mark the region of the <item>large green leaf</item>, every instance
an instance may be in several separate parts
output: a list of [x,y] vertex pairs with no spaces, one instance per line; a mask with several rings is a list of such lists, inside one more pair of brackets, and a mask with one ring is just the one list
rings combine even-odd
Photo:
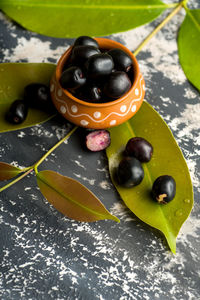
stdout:
[[59,211],[70,218],[74,219],[78,221],[87,222],[91,222],[106,219],[110,219],[119,222],[118,218],[117,218],[109,213],[97,197],[89,190],[84,186],[77,181],[73,179],[59,174],[53,171],[45,170],[37,173],[37,181],[40,189],[45,198]]
[[[189,172],[183,156],[171,132],[166,124],[155,110],[148,104],[144,102],[140,110],[132,119],[117,127],[110,129],[111,139],[111,144],[106,150],[109,162],[109,168],[112,180],[123,200],[130,210],[139,218],[146,223],[162,231],[165,236],[172,251],[175,253],[176,249],[176,238],[183,223],[189,215],[193,205],[193,190]],[[135,136],[146,138],[153,146],[154,150],[151,161],[143,165],[145,175],[141,184],[131,189],[124,188],[118,185],[115,179],[115,171],[123,154],[124,147],[129,139]],[[150,193],[154,180],[161,175],[169,175],[173,176],[176,182],[177,189],[175,198],[169,203],[165,205],[158,204],[152,200]]]
[[34,109],[29,109],[28,115],[26,119],[22,124],[12,125],[6,121],[5,116],[12,102],[15,100],[23,97],[24,87],[28,84],[32,82],[37,82],[47,84],[49,84],[50,79],[55,69],[55,65],[51,64],[39,63],[4,63],[0,65],[0,132],[3,132],[23,128],[37,124],[45,121],[49,119],[52,115],[42,111]]
[[165,4],[159,0],[42,0],[1,0],[0,7],[5,13],[23,26],[28,29],[45,35],[56,37],[76,37],[82,35],[100,36],[123,31],[139,26],[154,19],[162,13],[169,5]]
[[187,13],[183,23],[182,24],[179,32],[178,39],[179,56],[182,67],[187,77],[196,88],[200,91],[200,9],[192,10],[187,9],[186,11]]
[[3,162],[0,162],[0,181],[7,180],[11,179],[11,178],[15,177],[22,172],[20,168],[14,166]]

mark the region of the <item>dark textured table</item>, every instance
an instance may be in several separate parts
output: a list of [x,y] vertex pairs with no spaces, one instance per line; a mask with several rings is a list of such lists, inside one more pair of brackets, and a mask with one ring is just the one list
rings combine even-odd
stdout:
[[[89,153],[81,149],[78,130],[69,140],[61,146],[41,165],[41,169],[55,170],[62,174],[77,179],[93,191],[111,212],[121,219],[120,224],[108,220],[91,223],[81,223],[68,219],[55,210],[44,198],[38,189],[35,177],[31,175],[0,194],[0,260],[0,299],[5,300],[52,299],[63,300],[69,299],[100,300],[155,299],[170,300],[185,299],[196,300],[200,299],[200,208],[199,204],[200,186],[200,94],[187,80],[179,64],[176,39],[177,29],[185,16],[182,10],[164,29],[155,36],[137,57],[146,82],[146,99],[160,114],[170,127],[188,163],[194,187],[194,207],[190,216],[183,226],[177,238],[177,255],[172,255],[162,235],[136,218],[124,205],[110,181],[105,153]],[[60,56],[73,41],[42,36],[25,30],[0,13],[0,56],[1,62],[56,62]],[[25,129],[0,134],[0,160],[22,166],[28,166],[35,162],[52,146],[69,131],[72,125],[57,117],[48,122]],[[133,51],[136,47],[154,28],[164,18],[163,14],[157,21],[128,32],[113,35],[109,37],[120,42]],[[199,6],[198,1],[193,1],[195,7]]]

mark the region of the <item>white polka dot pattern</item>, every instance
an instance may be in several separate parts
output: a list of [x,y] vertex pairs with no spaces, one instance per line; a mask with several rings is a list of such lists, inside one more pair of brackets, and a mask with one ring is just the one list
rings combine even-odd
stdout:
[[96,119],[100,118],[101,117],[101,113],[97,111],[95,112],[93,113],[95,114],[93,114]]
[[126,105],[122,105],[120,108],[120,110],[123,114],[127,109],[127,106]]
[[74,113],[77,113],[78,111],[78,109],[76,105],[72,105],[71,107],[71,111]]
[[138,96],[139,95],[139,91],[137,87],[135,90],[135,95]]
[[116,120],[112,120],[111,122],[110,120],[110,125],[113,126],[116,124]]
[[67,113],[66,112],[66,110],[65,106],[62,105],[60,108],[60,112],[63,114]]
[[82,126],[86,126],[90,123],[89,122],[85,120],[81,120],[80,123]]

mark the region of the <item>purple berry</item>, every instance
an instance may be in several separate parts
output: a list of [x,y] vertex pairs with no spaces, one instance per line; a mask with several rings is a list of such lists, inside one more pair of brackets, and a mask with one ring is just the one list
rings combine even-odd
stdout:
[[84,45],[88,45],[93,46],[97,48],[100,46],[98,45],[97,41],[92,38],[88,36],[81,36],[77,38],[74,43],[74,47]]
[[78,88],[82,86],[86,83],[86,78],[83,73],[81,69],[75,66],[72,66],[64,71],[61,76],[60,81],[61,86],[65,89],[74,89]]
[[113,59],[115,67],[116,70],[121,71],[127,72],[131,69],[132,65],[132,60],[130,56],[127,53],[120,49],[116,48],[115,48],[113,49],[112,49],[107,52]]
[[140,184],[144,177],[144,171],[140,161],[133,157],[124,157],[120,162],[117,170],[117,174],[118,183],[123,186],[127,188],[130,188]]
[[134,137],[129,140],[126,145],[125,152],[127,156],[132,156],[136,158],[141,162],[149,162],[152,156],[153,152],[153,148],[151,144],[146,140],[144,138],[138,137]]
[[104,91],[105,95],[113,99],[115,99],[119,98],[125,94],[131,87],[131,82],[128,76],[125,72],[121,71],[118,71],[111,73],[104,87]]
[[173,177],[168,175],[164,175],[159,177],[154,181],[152,189],[152,196],[154,200],[161,204],[166,204],[170,202],[175,197],[176,191],[176,183]]

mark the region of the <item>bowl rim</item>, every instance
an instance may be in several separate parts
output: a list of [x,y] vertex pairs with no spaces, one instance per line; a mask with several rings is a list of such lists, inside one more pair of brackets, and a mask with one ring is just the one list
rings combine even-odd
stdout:
[[[87,107],[99,108],[108,107],[122,102],[131,96],[137,85],[139,77],[140,72],[139,67],[137,60],[134,55],[127,47],[120,43],[115,41],[108,38],[94,38],[98,43],[108,46],[104,49],[108,49],[107,47],[112,45],[112,48],[118,48],[124,50],[131,58],[133,62],[135,78],[130,90],[121,97],[115,100],[107,102],[101,103],[93,103],[85,101],[75,97],[74,95],[67,90],[61,87],[59,81],[62,71],[62,69],[66,61],[72,50],[73,46],[73,45],[68,48],[62,55],[57,63],[55,75],[57,83],[67,97],[75,101],[75,102]],[[104,47],[101,44],[101,48],[103,48]]]

